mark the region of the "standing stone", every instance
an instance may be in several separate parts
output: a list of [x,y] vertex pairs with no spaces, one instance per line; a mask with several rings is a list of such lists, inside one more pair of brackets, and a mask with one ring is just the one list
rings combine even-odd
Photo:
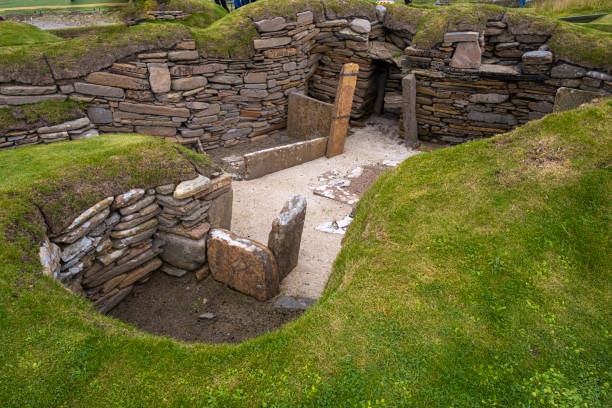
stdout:
[[380,4],[379,3],[376,7],[376,13],[378,21],[381,23],[383,22],[385,17],[387,13],[387,8]]
[[402,120],[404,133],[404,137],[408,144],[414,147],[418,144],[418,137],[416,111],[416,76],[413,74],[407,74],[402,80]]
[[43,267],[42,273],[47,276],[54,277],[58,272],[59,274],[60,266],[61,249],[55,244],[51,242],[46,238],[43,243],[39,250],[39,256],[41,264]]
[[286,202],[279,216],[274,219],[268,240],[268,246],[274,255],[278,266],[280,281],[286,276],[297,266],[300,246],[306,213],[307,204],[305,198],[300,195],[294,195],[290,200]]
[[213,229],[210,234],[208,242],[208,256],[211,273],[214,279],[225,284],[234,289],[262,301],[267,300],[277,295],[279,291],[279,279],[278,268],[272,252],[264,245],[248,239],[240,237],[225,229]]
[[573,109],[598,97],[603,96],[596,92],[586,91],[563,87],[562,87],[557,90],[555,97],[553,112],[559,112]]
[[455,52],[449,66],[456,68],[461,69],[476,69],[480,67],[481,61],[481,50],[478,42],[459,42],[456,47]]
[[149,76],[149,80],[151,88],[154,93],[168,93],[171,89],[171,79],[167,64],[153,63],[148,63]]

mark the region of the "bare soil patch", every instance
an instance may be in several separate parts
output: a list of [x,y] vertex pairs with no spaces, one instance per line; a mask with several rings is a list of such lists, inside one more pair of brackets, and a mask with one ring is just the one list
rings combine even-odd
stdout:
[[[175,338],[190,342],[227,343],[236,343],[265,334],[278,328],[300,316],[302,311],[273,308],[273,301],[261,302],[226,287],[209,276],[201,281],[197,281],[194,274],[190,273],[180,278],[172,277],[157,270],[146,284],[136,286],[130,295],[108,314],[131,324],[146,332]],[[214,318],[199,318],[200,315],[214,313]]]

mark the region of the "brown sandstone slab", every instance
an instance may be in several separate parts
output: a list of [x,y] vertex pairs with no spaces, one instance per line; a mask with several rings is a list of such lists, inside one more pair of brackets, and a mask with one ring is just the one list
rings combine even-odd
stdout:
[[119,109],[126,112],[127,112],[156,115],[163,116],[173,116],[186,118],[190,118],[190,113],[189,109],[183,108],[178,108],[167,106],[139,104],[125,102],[121,102],[119,105]]
[[149,79],[151,90],[155,93],[166,93],[170,91],[171,87],[171,79],[169,70],[167,64],[154,63],[147,64],[149,72]]
[[288,136],[298,140],[309,140],[317,138],[329,136],[331,124],[333,107],[332,104],[323,102],[298,93],[294,93],[289,96],[289,109],[287,127]]
[[277,265],[272,252],[264,245],[248,239],[240,237],[227,230],[221,229],[213,229],[210,234],[208,242],[208,256],[211,273],[214,279],[225,284],[234,289],[263,301],[267,300],[279,293],[279,277]]
[[147,80],[105,72],[95,72],[88,75],[85,80],[90,83],[135,90],[145,90],[149,89],[149,84]]

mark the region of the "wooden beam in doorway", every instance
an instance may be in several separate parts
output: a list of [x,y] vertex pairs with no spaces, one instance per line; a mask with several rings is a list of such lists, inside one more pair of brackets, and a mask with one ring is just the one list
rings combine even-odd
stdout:
[[332,120],[328,142],[326,156],[329,158],[343,153],[344,149],[345,139],[347,134],[357,78],[357,74],[359,70],[359,65],[354,63],[348,63],[343,65],[340,75],[335,101],[333,109]]

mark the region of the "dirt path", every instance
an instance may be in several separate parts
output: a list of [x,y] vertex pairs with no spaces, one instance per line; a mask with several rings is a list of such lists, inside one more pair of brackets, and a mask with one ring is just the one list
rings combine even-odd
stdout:
[[318,225],[335,220],[341,220],[351,212],[353,206],[312,194],[313,187],[324,184],[318,180],[318,176],[327,171],[338,170],[343,176],[359,166],[380,164],[383,160],[401,161],[417,152],[400,145],[396,130],[397,121],[376,118],[377,125],[356,130],[354,134],[347,139],[344,154],[330,159],[322,158],[250,181],[235,181],[232,230],[239,234],[266,244],[273,218],[278,214],[285,201],[293,194],[298,193],[307,198],[307,212],[300,253],[299,264],[284,280],[281,285],[281,294],[301,297],[320,298],[331,271],[331,266],[340,249],[342,235],[326,233],[314,230]]
[[29,6],[22,7],[0,8],[0,12],[20,10],[27,10],[50,9],[57,9],[80,8],[103,7],[120,7],[127,6],[129,3],[92,3],[90,4],[68,5]]

